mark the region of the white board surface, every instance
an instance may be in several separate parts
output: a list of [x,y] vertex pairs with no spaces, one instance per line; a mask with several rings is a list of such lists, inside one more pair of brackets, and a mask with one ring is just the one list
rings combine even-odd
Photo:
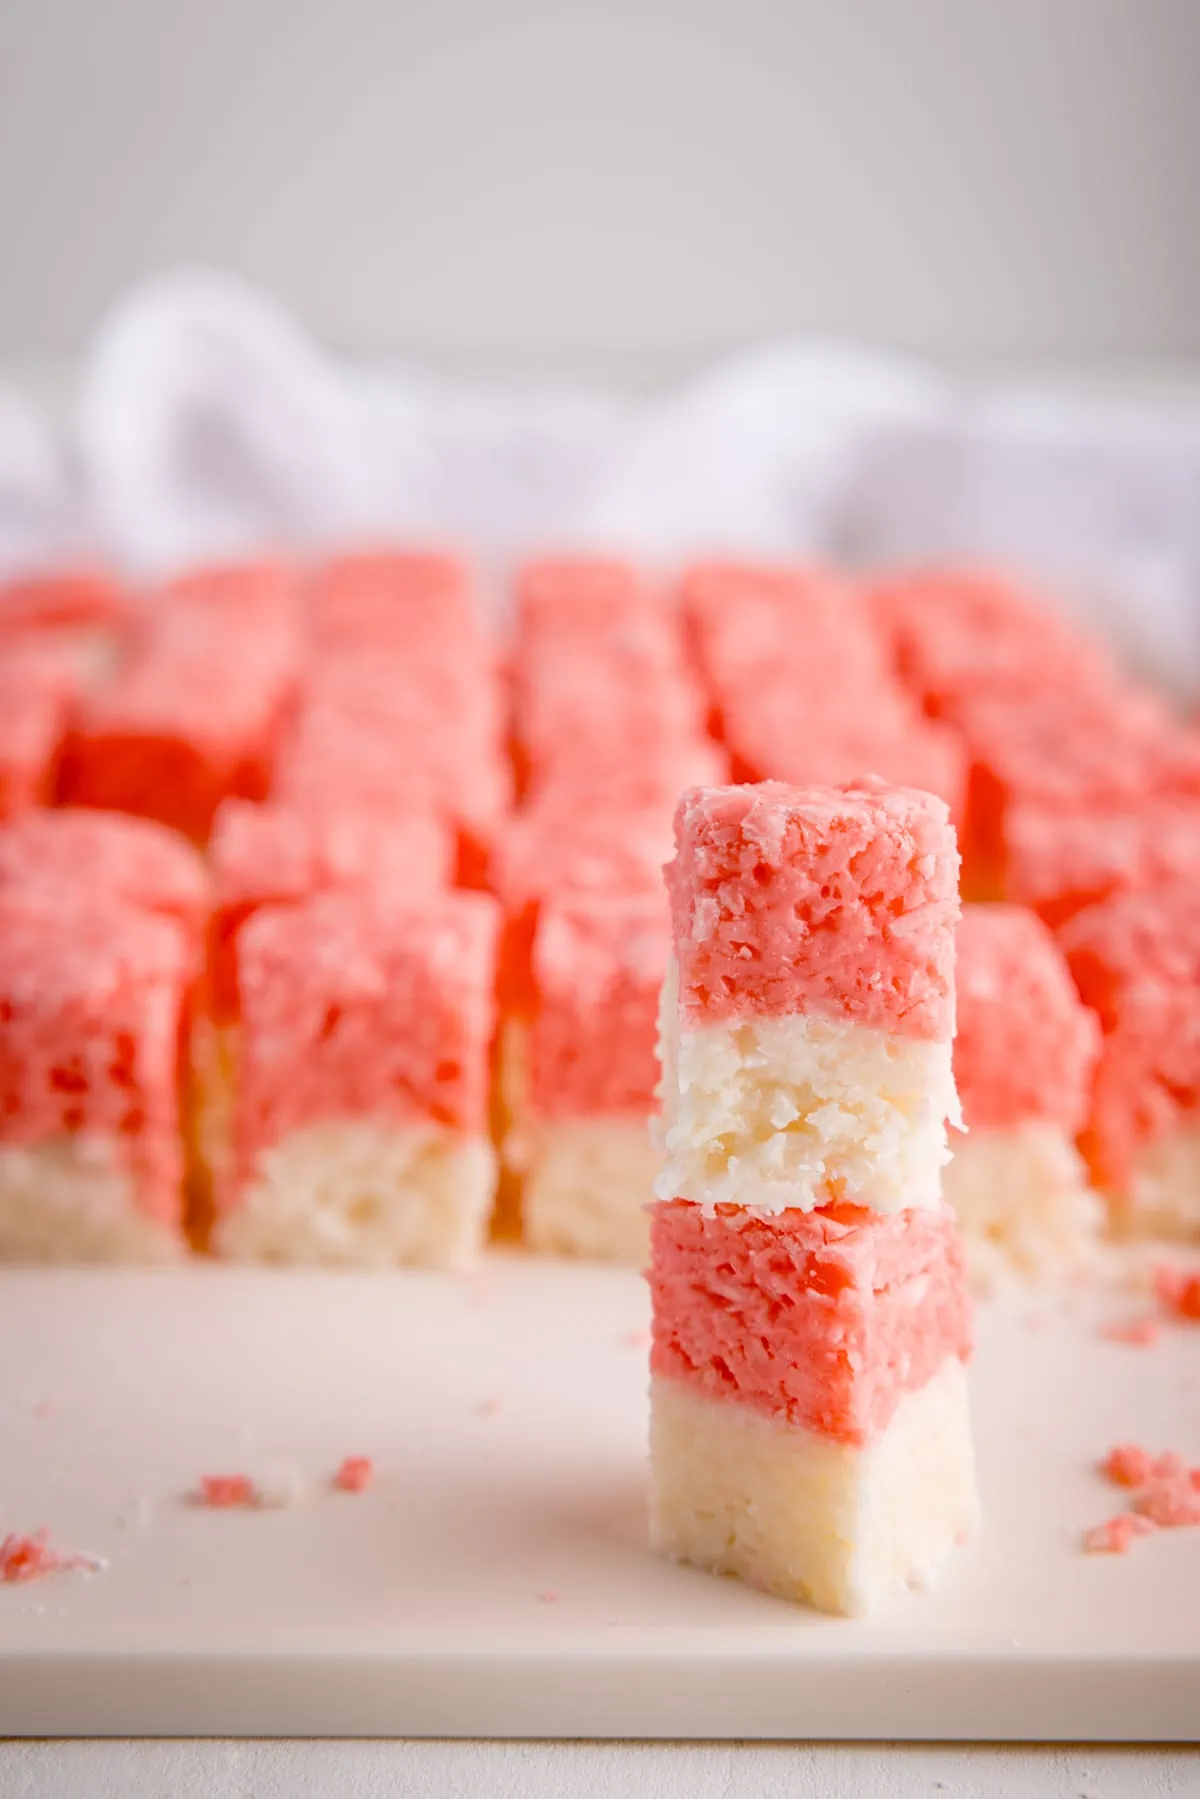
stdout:
[[[0,1275],[0,1532],[47,1526],[56,1545],[108,1558],[107,1570],[0,1588],[0,1734],[1161,1740],[1200,1737],[1200,1530],[1159,1533],[1124,1558],[1081,1555],[1080,1532],[1121,1507],[1094,1464],[1119,1439],[1200,1456],[1200,1328],[1170,1327],[1152,1350],[1105,1341],[1096,1322],[1138,1309],[1129,1300],[1022,1298],[983,1307],[973,1379],[985,1528],[934,1596],[907,1598],[868,1622],[827,1619],[651,1556],[644,1535],[647,1294],[634,1272],[541,1262],[494,1255],[478,1277],[235,1271],[202,1265],[174,1272],[8,1271]],[[287,1510],[211,1512],[186,1502],[202,1473],[276,1475],[287,1467],[308,1487]],[[378,1479],[362,1496],[329,1491],[329,1475],[347,1454],[371,1455]]]

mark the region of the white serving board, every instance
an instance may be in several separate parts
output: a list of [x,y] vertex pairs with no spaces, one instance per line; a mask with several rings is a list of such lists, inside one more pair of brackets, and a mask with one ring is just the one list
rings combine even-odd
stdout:
[[[0,1276],[0,1531],[47,1525],[57,1544],[109,1557],[108,1571],[0,1588],[0,1735],[401,1735],[1166,1740],[1200,1736],[1200,1531],[1161,1533],[1123,1559],[1079,1554],[1079,1531],[1119,1507],[1094,1470],[1094,1459],[1119,1438],[1200,1454],[1200,1329],[1174,1328],[1150,1351],[1101,1340],[1092,1306],[1027,1298],[983,1310],[974,1383],[985,1529],[935,1596],[904,1599],[870,1623],[827,1619],[651,1556],[645,1542],[645,1289],[635,1273],[498,1257],[477,1278],[232,1271],[202,1266],[165,1273],[7,1271]],[[306,1473],[314,1489],[291,1510],[204,1512],[182,1499],[201,1473],[261,1470],[281,1460]],[[324,1490],[328,1474],[347,1453],[372,1454],[380,1474],[372,1492],[355,1497]]]

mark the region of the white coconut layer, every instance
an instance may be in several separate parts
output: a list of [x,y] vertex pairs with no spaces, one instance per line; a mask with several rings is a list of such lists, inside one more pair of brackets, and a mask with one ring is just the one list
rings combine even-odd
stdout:
[[882,1437],[861,1449],[766,1416],[733,1400],[713,1400],[674,1380],[656,1378],[651,1385],[651,1527],[654,1544],[663,1553],[714,1572],[733,1575],[786,1599],[835,1613],[862,1615],[905,1589],[930,1587],[955,1545],[968,1536],[978,1517],[964,1368],[952,1356],[923,1388],[904,1397]]
[[801,1014],[699,1026],[681,1026],[674,969],[664,985],[660,1032],[663,1167],[655,1186],[658,1198],[684,1198],[703,1205],[732,1204],[772,1213],[790,1207],[809,1209],[841,1197],[883,1212],[941,1205],[941,1172],[948,1158],[946,1122],[960,1122],[949,1045]]

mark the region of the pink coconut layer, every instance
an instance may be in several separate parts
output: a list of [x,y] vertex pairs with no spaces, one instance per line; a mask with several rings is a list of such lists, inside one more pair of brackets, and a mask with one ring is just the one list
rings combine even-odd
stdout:
[[159,819],[199,842],[206,841],[217,806],[226,797],[264,798],[269,788],[286,713],[295,691],[302,650],[298,604],[292,580],[272,564],[201,572],[165,591],[146,609],[134,648],[114,678],[89,696],[69,744],[62,773],[62,796],[76,803]]
[[239,650],[262,654],[268,648],[291,660],[302,635],[302,585],[297,571],[285,560],[265,558],[251,561],[198,564],[172,580],[153,599],[143,615],[143,629],[156,648],[195,642],[199,650],[207,651],[210,629],[237,636]]
[[132,598],[115,577],[100,569],[77,567],[28,574],[0,585],[0,636],[27,631],[40,632],[76,627],[122,627],[134,612]]
[[1086,1117],[1100,1036],[1097,1019],[1081,1002],[1065,960],[1047,927],[1026,908],[1002,904],[965,905],[957,936],[957,1032],[954,1045],[954,1074],[967,1128],[1001,1128],[1035,1120],[1055,1123],[1073,1137]]
[[51,800],[54,795],[58,759],[65,735],[75,687],[62,660],[50,654],[6,649],[0,643],[0,821]]
[[649,1280],[653,1307],[652,1374],[685,1383],[711,1399],[725,1398],[851,1445],[870,1443],[886,1428],[902,1396],[924,1385],[951,1355],[967,1358],[971,1343],[970,1303],[962,1248],[951,1215],[925,1209],[884,1216],[844,1204],[806,1212],[790,1210],[766,1219],[726,1206],[707,1216],[702,1208],[679,1200],[653,1207]]
[[546,901],[543,905],[533,948],[533,1005],[529,1041],[529,1103],[536,1116],[552,1119],[651,1109],[659,1073],[656,1057],[658,999],[670,952],[670,928],[660,893],[637,896],[591,896]]
[[264,907],[248,920],[238,937],[240,1021],[233,1146],[238,1165],[246,1168],[260,1151],[305,1125],[362,1117],[444,1125],[475,1135],[486,1134],[489,1047],[494,1021],[496,907],[483,895],[449,892],[413,901],[405,910],[359,894],[324,895],[294,906]]
[[1157,886],[1183,876],[1200,877],[1200,798],[1191,795],[1143,796],[1139,799],[1068,812],[1033,801],[1009,806],[1006,824],[1005,892],[1008,897],[1035,908],[1051,927],[1057,928],[1077,911],[1112,894]]
[[708,694],[713,725],[724,736],[731,732],[731,713],[752,707],[763,685],[784,684],[791,690],[796,710],[805,711],[810,702],[834,691],[873,690],[890,683],[883,646],[860,596],[843,580],[828,570],[794,565],[705,562],[686,570],[681,583],[681,603],[695,654]]
[[594,793],[617,783],[629,799],[636,777],[649,797],[665,797],[703,761],[704,702],[686,659],[679,613],[626,565],[570,560],[533,565],[519,576],[517,600],[520,627],[513,660],[513,740],[521,789],[538,794],[567,785]]
[[93,1137],[123,1146],[129,1169],[136,1175],[136,1201],[147,1214],[167,1223],[180,1221],[183,1165],[179,1104],[179,1050],[193,965],[184,933],[173,923],[95,892],[60,896],[50,905],[46,890],[16,887],[0,892],[0,1143],[28,1148],[64,1137]]
[[880,629],[887,635],[903,677],[933,713],[953,716],[976,697],[1012,693],[1026,699],[1033,692],[1074,692],[1115,688],[1119,680],[1112,652],[1056,613],[1050,600],[1027,584],[1003,574],[980,570],[930,569],[882,579],[868,589],[868,599]]
[[1076,914],[1058,935],[1082,999],[1098,1013],[1104,1034],[1088,1125],[1081,1142],[1100,1184],[1119,1190],[1127,1183],[1136,1148],[1181,1126],[1194,1127],[1200,1120],[1200,890],[1188,879],[1147,891],[1122,893]]
[[470,568],[454,551],[439,545],[393,545],[361,550],[332,559],[318,571],[311,584],[309,614],[312,631],[321,647],[356,644],[376,647],[462,643],[473,640],[481,627]]
[[210,849],[214,888],[210,943],[213,1001],[218,1018],[233,1018],[237,1011],[236,938],[248,918],[263,905],[294,903],[324,892],[373,892],[399,906],[450,886],[454,869],[454,844],[447,825],[430,815],[387,816],[351,808],[310,810],[279,804],[258,805],[231,799],[217,813]]
[[786,677],[775,681],[766,680],[755,693],[731,702],[725,713],[725,736],[733,757],[736,777],[747,781],[778,780],[801,785],[847,785],[870,778],[931,792],[946,801],[956,821],[965,816],[967,785],[967,756],[959,733],[943,723],[923,717],[899,690],[884,682],[849,691],[836,686],[812,702],[798,702],[794,683]]
[[647,606],[658,604],[643,573],[631,563],[611,557],[551,556],[532,559],[517,571],[514,587],[515,611],[519,636],[526,641],[539,638],[572,639],[610,631],[635,620]]
[[665,915],[661,871],[672,850],[672,807],[661,802],[630,807],[581,805],[576,794],[552,795],[514,815],[506,825],[490,861],[487,883],[504,909],[504,926],[501,959],[501,989],[506,1009],[527,1012],[532,1000],[532,950],[540,907],[548,897],[561,900],[645,896],[656,899]]
[[1038,696],[973,698],[955,717],[966,741],[970,762],[969,807],[971,830],[970,860],[996,870],[1005,894],[1009,893],[1010,818],[1017,807],[1034,805],[1047,813],[1073,817],[1104,806],[1139,805],[1150,795],[1200,795],[1200,736],[1176,726],[1159,697],[1135,687],[1103,692],[1074,691]]
[[959,911],[956,839],[945,803],[929,794],[894,788],[804,788],[775,784],[691,790],[682,797],[676,815],[676,857],[667,870],[683,1016],[691,1023],[720,1022],[741,1017],[808,1013],[917,1038],[947,1041],[954,1031],[954,933]]
[[45,891],[45,910],[52,911],[67,897],[109,899],[174,920],[182,927],[190,947],[197,949],[202,940],[210,903],[210,883],[203,860],[184,838],[164,825],[119,813],[66,808],[32,810],[0,829],[0,895],[15,888]]
[[457,838],[456,877],[463,886],[479,886],[511,801],[511,777],[505,758],[478,721],[434,719],[425,727],[406,728],[399,718],[388,722],[363,716],[352,702],[345,700],[307,703],[282,753],[272,796],[283,804],[312,812],[330,812],[343,808],[400,819],[424,812],[444,821]]

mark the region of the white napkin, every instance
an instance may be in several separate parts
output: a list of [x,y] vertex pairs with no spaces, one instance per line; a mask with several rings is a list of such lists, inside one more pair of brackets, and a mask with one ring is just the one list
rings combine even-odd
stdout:
[[577,544],[628,550],[665,566],[700,550],[834,556],[862,565],[930,559],[987,560],[1038,575],[1061,591],[1062,601],[1113,634],[1140,665],[1189,694],[1200,687],[1200,401],[1152,406],[1033,389],[968,389],[920,362],[834,343],[780,342],[732,359],[674,391],[642,400],[574,388],[503,388],[443,380],[415,367],[356,365],[325,352],[283,307],[230,275],[181,270],[141,283],[102,322],[90,347],[62,452],[31,408],[0,392],[0,572],[96,543],[136,574],[152,576],[199,558],[277,546],[305,550],[389,533],[453,539],[498,569],[528,550]]

